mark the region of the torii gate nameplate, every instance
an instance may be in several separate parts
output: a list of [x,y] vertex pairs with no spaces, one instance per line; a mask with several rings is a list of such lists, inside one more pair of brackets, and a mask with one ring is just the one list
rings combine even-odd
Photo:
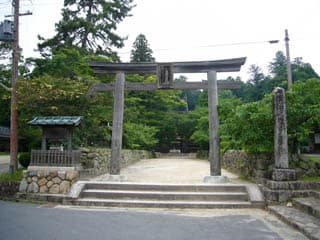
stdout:
[[[112,63],[97,61],[90,63],[90,67],[92,67],[95,73],[116,73],[116,83],[100,84],[96,84],[91,88],[90,92],[115,91],[114,111],[112,135],[112,153],[110,166],[110,175],[120,175],[120,160],[122,144],[122,134],[124,103],[124,90],[146,90],[169,89],[208,89],[209,126],[210,139],[209,148],[210,172],[210,176],[220,176],[221,172],[219,152],[219,139],[218,130],[219,124],[217,106],[217,89],[232,89],[239,88],[240,84],[235,82],[217,81],[216,76],[216,72],[231,72],[240,71],[241,66],[245,63],[246,58],[238,58],[234,59],[229,59],[213,61],[187,62],[159,63],[145,63],[141,64],[127,63]],[[173,73],[207,73],[208,81],[195,82],[173,83]],[[158,78],[158,83],[139,83],[125,82],[125,73],[142,74],[157,74]]]

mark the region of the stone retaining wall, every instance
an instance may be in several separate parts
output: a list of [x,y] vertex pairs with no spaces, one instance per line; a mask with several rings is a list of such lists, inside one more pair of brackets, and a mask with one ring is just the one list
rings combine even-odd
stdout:
[[[259,179],[271,179],[272,172],[274,167],[274,158],[273,153],[269,153],[249,154],[247,152],[239,150],[229,150],[222,156],[222,167],[240,175],[241,176],[256,179],[259,183]],[[307,176],[320,176],[320,162],[318,161],[312,160],[306,156],[290,155],[289,163],[291,168],[294,168],[297,172],[298,177]]]
[[248,154],[247,152],[240,150],[229,150],[222,156],[222,167],[231,171],[238,174],[243,177],[259,179],[264,178],[270,178],[273,170],[274,164],[274,158],[272,153]]
[[[80,179],[84,179],[110,172],[109,171],[111,156],[111,149],[107,148],[81,148],[82,153],[81,158],[81,165],[83,169],[80,172]],[[144,150],[127,150],[125,149],[121,151],[121,168],[125,167],[134,163],[142,159],[147,159],[153,157],[152,153]]]
[[19,190],[19,186],[20,182],[19,181],[15,181],[3,180],[4,181],[0,181],[0,197],[11,197],[15,196],[15,195]]
[[48,170],[43,169],[39,170],[25,170],[23,173],[23,178],[20,184],[19,192],[24,193],[42,193],[59,194],[63,194],[68,193],[71,187],[77,180],[79,175],[78,171],[74,170],[61,170],[63,171],[55,170]]
[[313,159],[312,156],[307,156],[309,155],[302,154],[299,158],[297,155],[293,156],[291,161],[290,164],[296,169],[298,176],[298,177],[311,176],[320,176],[320,161],[318,160]]
[[[62,168],[56,167],[54,170],[49,167],[33,167],[23,172],[23,178],[20,183],[19,192],[24,193],[38,193],[61,194],[67,194],[70,190],[72,185],[79,179],[88,179],[88,178],[109,172],[109,168],[111,156],[111,149],[103,148],[94,148],[90,149],[84,148],[81,151],[81,165],[80,170],[66,170],[66,168]],[[152,158],[152,153],[141,150],[122,150],[121,157],[121,167],[124,167],[134,163],[142,159]]]

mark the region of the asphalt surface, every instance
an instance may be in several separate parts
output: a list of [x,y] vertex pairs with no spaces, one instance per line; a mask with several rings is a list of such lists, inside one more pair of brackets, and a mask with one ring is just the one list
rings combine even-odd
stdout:
[[7,172],[9,169],[10,157],[5,155],[6,156],[2,155],[0,157],[0,173],[5,172]]
[[0,164],[0,173],[5,172],[7,172],[9,169],[9,164]]
[[158,211],[144,210],[108,209],[88,209],[66,208],[62,207],[54,208],[22,203],[4,202],[0,201],[0,239],[11,240],[22,240],[26,239],[38,240],[43,239],[52,240],[57,239],[80,240],[84,239],[137,240],[169,239],[180,240],[210,239],[229,240],[237,239],[238,240],[278,240],[282,239],[299,240],[307,239],[302,235],[294,231],[276,219],[261,210],[246,210],[239,213],[232,213],[237,210],[216,210],[222,214],[216,214],[215,210],[205,210],[196,213],[192,212],[181,214],[180,210],[177,212],[171,212],[168,210],[156,210]]
[[[7,172],[9,171],[10,161],[10,156],[8,155],[1,155],[0,158],[0,173]],[[18,167],[20,168],[21,166],[18,162]]]

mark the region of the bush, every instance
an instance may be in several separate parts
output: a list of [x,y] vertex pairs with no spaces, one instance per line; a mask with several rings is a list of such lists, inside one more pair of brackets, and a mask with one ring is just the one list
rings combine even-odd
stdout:
[[20,153],[18,157],[19,163],[25,168],[27,168],[29,166],[31,159],[31,153],[29,152],[22,152],[24,153]]

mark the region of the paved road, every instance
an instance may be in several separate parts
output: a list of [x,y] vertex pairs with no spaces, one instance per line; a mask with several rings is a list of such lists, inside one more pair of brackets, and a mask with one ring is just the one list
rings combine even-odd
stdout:
[[5,172],[9,170],[10,157],[9,156],[5,156],[1,155],[0,158],[0,173]]
[[0,173],[5,172],[7,172],[9,169],[9,164],[0,164]]
[[235,239],[240,240],[278,240],[282,239],[289,240],[305,240],[304,236],[296,232],[262,210],[189,210],[174,210],[143,210],[109,209],[102,210],[96,209],[89,210],[59,207],[58,208],[40,207],[36,205],[7,202],[0,202],[0,239],[11,240],[43,240],[66,239],[71,240],[75,239],[80,240],[84,239],[137,240],[166,240],[170,239],[179,240],[212,239],[227,240],[231,240]]

